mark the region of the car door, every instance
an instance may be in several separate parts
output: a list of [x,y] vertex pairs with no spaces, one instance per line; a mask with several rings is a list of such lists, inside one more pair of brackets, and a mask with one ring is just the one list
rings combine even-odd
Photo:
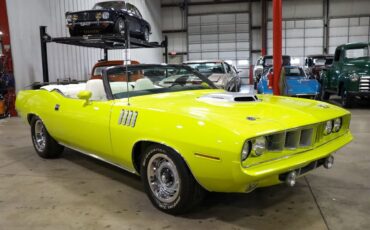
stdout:
[[343,53],[343,51],[339,48],[335,50],[334,63],[328,74],[329,77],[328,81],[330,90],[331,89],[337,89],[338,85],[338,78],[341,73],[341,60]]
[[110,120],[112,101],[87,101],[80,99],[76,99],[65,97],[55,105],[52,117],[54,121],[50,122],[58,127],[53,128],[55,134],[62,143],[63,144],[74,149],[87,153],[97,155],[101,157],[109,159],[112,151],[111,149],[110,134]]
[[128,17],[127,18],[128,22],[129,20],[130,25],[130,29],[131,33],[136,34],[136,35],[140,34],[141,30],[141,20],[137,14],[136,9],[136,7],[131,4],[127,3],[126,5]]

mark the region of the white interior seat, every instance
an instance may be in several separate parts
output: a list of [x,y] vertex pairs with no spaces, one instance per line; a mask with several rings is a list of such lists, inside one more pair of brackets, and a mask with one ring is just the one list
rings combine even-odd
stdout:
[[142,78],[142,79],[137,80],[135,85],[135,89],[134,89],[135,91],[151,89],[155,88],[155,87],[153,83],[150,79],[146,78]]
[[104,88],[103,81],[100,79],[93,79],[88,81],[87,80],[86,86],[86,90],[91,91],[92,93],[91,101],[92,100],[98,101],[103,100],[107,100],[106,94]]
[[111,82],[110,84],[112,92],[112,94],[116,94],[120,93],[127,92],[127,82]]

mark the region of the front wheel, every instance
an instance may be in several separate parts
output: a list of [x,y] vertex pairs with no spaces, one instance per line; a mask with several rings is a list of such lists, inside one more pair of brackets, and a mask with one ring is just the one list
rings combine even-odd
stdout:
[[114,31],[117,35],[118,34],[124,35],[125,33],[125,23],[123,19],[122,18],[118,18],[116,22],[115,23],[114,27]]
[[351,108],[352,106],[352,101],[353,103],[351,95],[349,94],[348,93],[346,90],[342,90],[341,97],[341,105],[345,108]]
[[330,93],[326,91],[325,90],[323,86],[322,86],[320,94],[320,98],[322,101],[326,101],[329,100],[330,96]]
[[149,37],[150,35],[149,28],[147,27],[144,28],[143,39],[147,42],[149,42]]
[[159,145],[152,145],[147,148],[141,162],[141,177],[146,191],[149,198],[155,207],[164,212],[175,215],[184,213],[199,203],[204,196],[205,192],[203,188],[197,183],[184,161],[178,153],[166,147]]
[[46,128],[44,124],[40,118],[36,116],[34,116],[31,121],[31,133],[33,144],[34,147],[38,155],[43,158],[57,158],[60,156],[64,149],[64,147],[60,145],[51,137]]

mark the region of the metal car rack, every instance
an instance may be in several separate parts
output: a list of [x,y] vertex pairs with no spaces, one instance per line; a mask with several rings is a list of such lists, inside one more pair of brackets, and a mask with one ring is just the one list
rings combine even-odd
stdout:
[[121,35],[119,34],[115,34],[89,35],[74,37],[58,37],[54,38],[47,34],[46,30],[47,26],[40,26],[41,56],[42,54],[43,83],[49,82],[49,77],[47,55],[47,43],[51,43],[51,42],[70,45],[86,47],[104,49],[104,60],[108,60],[108,50],[113,50],[122,49],[126,50],[126,55],[128,49],[147,48],[165,48],[165,62],[168,63],[168,39],[166,35],[165,38],[161,43],[155,42],[149,42],[129,36],[129,25],[127,21],[125,21],[125,33]]

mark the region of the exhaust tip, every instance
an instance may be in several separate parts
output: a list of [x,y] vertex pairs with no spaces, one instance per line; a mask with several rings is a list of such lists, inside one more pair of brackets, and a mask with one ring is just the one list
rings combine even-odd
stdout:
[[334,161],[334,157],[330,155],[330,156],[325,159],[324,166],[326,169],[331,169],[333,167]]
[[296,183],[297,174],[296,171],[292,171],[288,173],[286,177],[285,182],[288,186],[293,187]]

